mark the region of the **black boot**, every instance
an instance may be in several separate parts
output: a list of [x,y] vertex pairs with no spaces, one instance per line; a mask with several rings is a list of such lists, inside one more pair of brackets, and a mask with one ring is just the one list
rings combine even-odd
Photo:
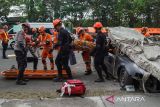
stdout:
[[23,80],[20,80],[16,81],[16,84],[19,85],[26,85],[26,81],[25,83]]
[[24,82],[29,82],[29,79],[23,79]]
[[105,79],[107,80],[111,80],[115,78],[108,72],[106,75]]
[[57,77],[52,80],[55,82],[63,82],[63,79],[58,77]]
[[104,79],[100,78],[96,80],[94,81],[96,82],[105,82]]
[[92,74],[92,71],[90,70],[86,71],[85,70],[85,75],[89,75]]

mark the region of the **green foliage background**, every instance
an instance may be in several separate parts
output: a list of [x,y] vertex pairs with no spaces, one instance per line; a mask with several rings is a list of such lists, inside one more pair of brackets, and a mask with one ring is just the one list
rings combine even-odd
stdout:
[[94,22],[98,21],[102,22],[104,26],[117,26],[138,27],[146,26],[151,27],[160,27],[160,0],[0,0],[0,16],[7,16],[9,12],[9,7],[13,5],[16,5],[25,4],[27,8],[26,13],[28,14],[27,19],[30,21],[37,21],[38,17],[43,16],[41,17],[45,17],[45,15],[52,16],[54,20],[54,18],[62,18],[67,20],[64,22],[71,23],[74,27],[79,26],[92,26]]

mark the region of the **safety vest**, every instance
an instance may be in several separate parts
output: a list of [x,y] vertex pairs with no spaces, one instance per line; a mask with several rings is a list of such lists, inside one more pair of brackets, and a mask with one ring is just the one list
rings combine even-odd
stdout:
[[4,32],[1,34],[2,41],[7,43],[9,39],[8,37],[8,33]]

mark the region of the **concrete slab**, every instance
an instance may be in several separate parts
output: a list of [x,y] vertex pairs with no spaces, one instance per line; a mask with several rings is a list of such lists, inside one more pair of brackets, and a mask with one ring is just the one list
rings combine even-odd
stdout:
[[154,94],[149,95],[143,94],[145,95],[126,95],[110,96],[106,96],[98,97],[100,96],[94,97],[88,97],[84,98],[78,97],[70,97],[64,98],[66,97],[61,98],[49,99],[41,99],[23,100],[13,99],[15,100],[0,99],[0,107],[160,107],[159,104],[160,99],[160,95]]
[[152,95],[154,94],[150,95],[145,95],[146,94],[142,95],[129,95],[113,96],[105,96],[101,97],[106,107],[160,107],[159,103],[160,99],[160,95],[154,95],[156,94]]
[[51,99],[35,100],[2,100],[4,99],[0,100],[1,103],[0,104],[1,104],[0,107],[105,107],[105,106],[102,101],[101,98],[102,97],[87,97],[85,98],[76,97],[72,98],[63,98]]

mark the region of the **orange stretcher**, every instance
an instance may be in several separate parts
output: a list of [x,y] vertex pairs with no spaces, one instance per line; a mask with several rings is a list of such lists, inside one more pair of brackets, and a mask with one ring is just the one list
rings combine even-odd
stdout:
[[[148,31],[147,32],[151,35],[156,35],[160,34],[160,28],[148,28]],[[141,32],[142,30],[142,28],[134,28],[136,31]]]
[[[56,70],[52,71],[54,70],[45,70],[47,71],[43,70],[35,70],[37,71],[29,70],[25,70],[24,74],[25,78],[34,79],[53,79],[54,78],[58,75],[58,71]],[[18,70],[16,69],[10,69],[12,70],[8,70],[1,72],[1,76],[2,76],[7,79],[13,79],[17,78]],[[62,75],[63,73],[63,77],[67,78],[67,74],[65,70],[63,70]]]

